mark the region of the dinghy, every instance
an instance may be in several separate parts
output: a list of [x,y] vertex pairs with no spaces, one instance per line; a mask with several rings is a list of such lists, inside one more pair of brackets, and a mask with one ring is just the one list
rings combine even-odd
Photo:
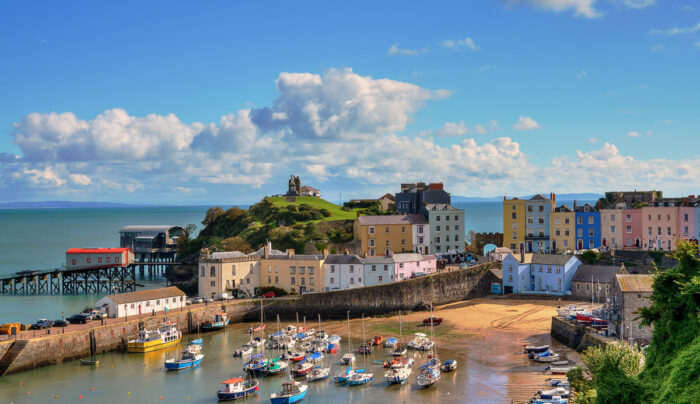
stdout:
[[457,361],[453,359],[449,359],[449,360],[444,361],[440,367],[441,372],[450,372],[455,370],[457,366]]
[[397,346],[398,342],[397,338],[393,337],[388,337],[384,343],[384,347],[389,348],[393,348]]
[[259,380],[250,380],[246,381],[242,378],[232,378],[221,382],[222,385],[220,389],[217,393],[217,396],[220,401],[234,400],[248,397],[254,395],[259,389]]
[[282,391],[278,393],[274,393],[270,395],[271,404],[290,404],[298,402],[304,399],[308,388],[308,386],[299,382],[294,381],[290,381],[282,384]]
[[561,398],[568,398],[569,396],[569,390],[562,387],[556,387],[556,388],[549,390],[544,391],[540,391],[538,392],[539,398],[546,399],[551,399],[555,396],[559,396]]
[[328,378],[329,377],[331,368],[327,368],[315,367],[311,370],[311,372],[306,375],[306,379],[310,382],[323,380]]

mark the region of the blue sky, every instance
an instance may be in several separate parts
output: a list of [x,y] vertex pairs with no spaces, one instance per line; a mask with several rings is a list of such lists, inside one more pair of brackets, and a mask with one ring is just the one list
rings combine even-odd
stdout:
[[284,190],[291,172],[330,195],[369,197],[397,191],[400,181],[443,181],[454,195],[481,196],[543,192],[601,192],[612,189],[655,188],[672,195],[700,193],[700,79],[700,5],[698,1],[630,0],[487,0],[464,2],[279,2],[262,4],[255,2],[2,2],[0,13],[0,201],[67,199],[178,203],[248,203]]

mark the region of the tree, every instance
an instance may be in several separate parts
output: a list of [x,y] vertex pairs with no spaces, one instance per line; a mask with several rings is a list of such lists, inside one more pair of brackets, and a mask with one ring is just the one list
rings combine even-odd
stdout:
[[223,251],[238,251],[243,253],[248,254],[254,251],[250,244],[240,237],[234,236],[235,237],[230,237],[223,240],[221,244]]
[[209,208],[206,213],[204,220],[202,222],[203,225],[207,226],[213,223],[221,216],[225,213],[223,209],[220,207],[212,207],[214,208]]
[[599,259],[603,256],[599,252],[592,250],[587,250],[580,254],[580,258],[588,264],[592,264],[596,261],[601,260]]

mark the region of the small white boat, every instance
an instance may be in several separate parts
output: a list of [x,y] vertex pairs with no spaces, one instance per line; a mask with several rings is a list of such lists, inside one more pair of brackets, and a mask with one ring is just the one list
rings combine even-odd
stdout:
[[555,353],[551,353],[550,355],[546,356],[540,356],[534,359],[536,362],[545,363],[559,362],[560,358],[559,354]]
[[412,371],[410,367],[404,368],[405,367],[397,368],[392,367],[392,368],[385,372],[384,377],[385,380],[389,385],[394,384],[401,384],[407,381]]
[[418,376],[417,377],[417,384],[422,387],[429,387],[435,384],[439,381],[441,377],[441,373],[438,368],[428,367],[422,367]]
[[369,373],[354,373],[348,378],[347,382],[349,386],[363,385],[369,383],[373,380],[373,374]]
[[426,334],[422,333],[414,333],[414,339],[408,343],[408,348],[418,350],[425,350],[424,348],[428,345],[430,345],[429,351],[430,348],[431,350],[433,345],[429,338],[427,338]]
[[566,374],[568,371],[572,369],[572,366],[565,366],[557,367],[551,366],[545,371],[547,371],[553,374]]
[[351,365],[355,362],[356,358],[354,354],[350,352],[349,352],[345,354],[344,354],[341,360],[344,365]]
[[297,332],[297,327],[293,325],[289,325],[282,331],[286,334],[292,336],[296,334]]
[[235,357],[241,357],[251,355],[253,352],[253,348],[248,344],[244,344],[244,345],[233,353],[234,358]]
[[568,398],[569,396],[569,390],[565,388],[561,387],[556,387],[556,388],[549,390],[544,391],[540,391],[538,392],[539,398],[546,399],[551,399],[555,396],[559,396],[561,398]]
[[323,380],[329,377],[330,375],[331,368],[329,366],[328,368],[314,367],[310,373],[306,375],[306,377],[307,381],[311,382],[316,381]]
[[263,347],[266,340],[264,338],[258,337],[254,337],[248,344],[254,348],[258,348]]
[[341,341],[341,337],[337,335],[330,335],[332,336],[328,337],[328,341],[329,343],[333,343],[337,344]]
[[453,359],[449,359],[449,360],[444,361],[440,367],[441,372],[450,372],[455,370],[457,366],[457,361]]

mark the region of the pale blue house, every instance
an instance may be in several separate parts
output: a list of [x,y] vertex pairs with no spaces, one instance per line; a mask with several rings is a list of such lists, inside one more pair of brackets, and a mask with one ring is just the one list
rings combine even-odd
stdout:
[[550,214],[553,210],[555,205],[555,195],[551,193],[549,200],[539,193],[526,201],[526,233],[525,237],[526,243],[526,252],[535,253],[543,253],[550,252],[550,227],[549,222],[550,218]]
[[557,295],[570,295],[572,290],[572,278],[582,263],[579,259],[572,255],[546,254],[524,254],[519,261],[514,255],[510,254],[502,262],[502,281],[504,293],[552,294]]
[[395,264],[393,256],[369,256],[364,259],[364,286],[371,286],[391,283],[395,282]]

